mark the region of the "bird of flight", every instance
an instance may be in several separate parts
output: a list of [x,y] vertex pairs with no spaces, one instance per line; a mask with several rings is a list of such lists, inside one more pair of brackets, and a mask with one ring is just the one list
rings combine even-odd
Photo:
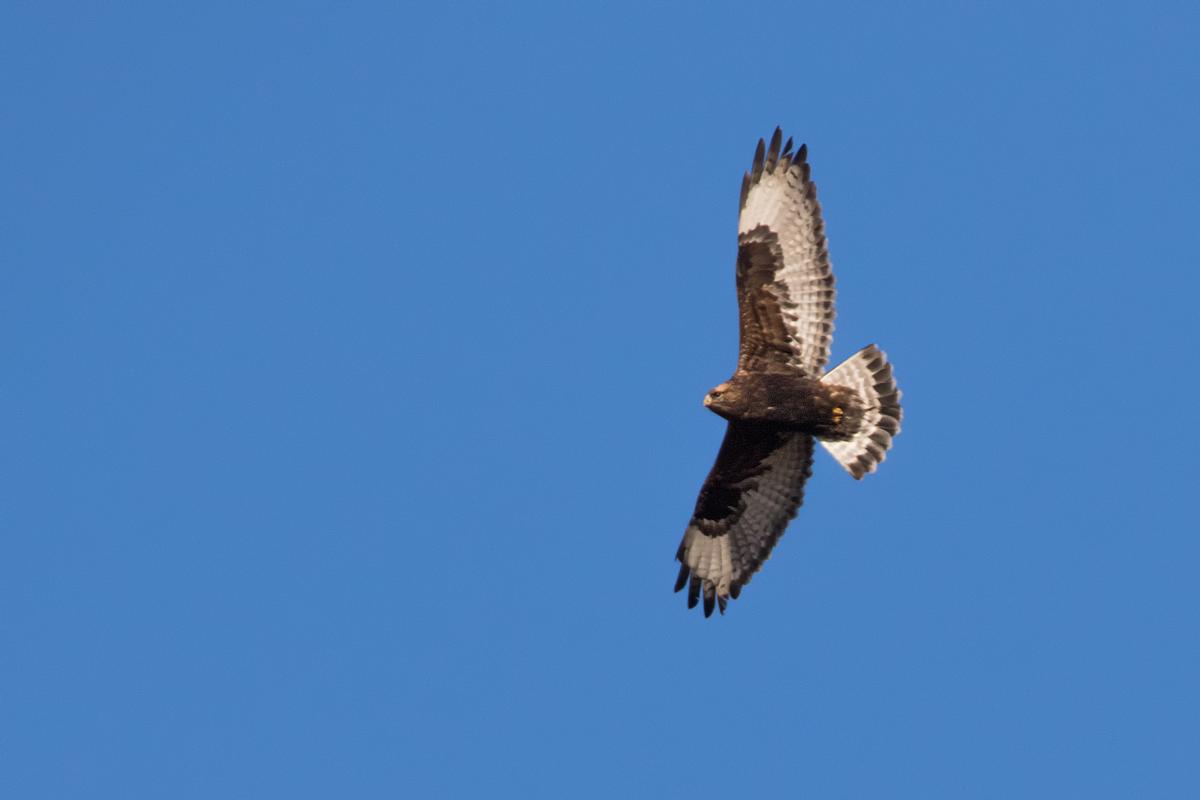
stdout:
[[768,147],[760,138],[751,168],[742,182],[736,274],[740,328],[739,357],[733,376],[707,393],[703,405],[727,420],[727,430],[715,462],[704,484],[676,556],[681,565],[674,591],[688,587],[688,608],[696,607],[702,596],[705,617],[718,606],[722,614],[765,561],[802,503],[804,485],[811,473],[815,438],[856,480],[875,470],[901,428],[900,395],[884,352],[871,344],[826,373],[833,327],[835,291],[822,218],[804,144],[794,153],[792,139],[781,145],[782,133],[777,127]]

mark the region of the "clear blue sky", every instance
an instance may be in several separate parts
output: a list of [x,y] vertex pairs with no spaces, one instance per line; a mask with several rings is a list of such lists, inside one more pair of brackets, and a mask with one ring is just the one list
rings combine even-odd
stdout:
[[[1200,675],[1196,314],[1200,154],[1200,19],[1191,4],[823,4],[201,4],[197,6],[6,3],[0,14],[0,271],[2,551],[0,571],[0,795],[13,798],[512,797],[1200,797]],[[840,289],[834,361],[875,340],[891,354],[906,400],[905,428],[882,471],[858,484],[820,452],[805,506],[772,559],[725,617],[705,620],[671,592],[674,550],[725,427],[700,405],[704,391],[730,374],[737,345],[733,269],[738,186],[758,139],[778,124],[809,145]]]

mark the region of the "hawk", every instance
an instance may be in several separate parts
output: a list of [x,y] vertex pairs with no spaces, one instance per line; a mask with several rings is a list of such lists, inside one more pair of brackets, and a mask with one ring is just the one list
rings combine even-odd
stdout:
[[826,373],[833,327],[835,290],[822,218],[804,144],[795,152],[791,138],[781,146],[782,132],[777,127],[768,147],[760,138],[750,171],[744,175],[741,192],[736,275],[741,342],[734,376],[707,392],[703,404],[729,423],[716,461],[703,485],[676,556],[681,565],[674,591],[687,587],[688,608],[694,608],[703,597],[704,615],[710,617],[716,605],[723,615],[729,598],[736,599],[769,555],[802,502],[805,482],[811,474],[815,439],[857,480],[876,469],[901,429],[900,394],[885,354],[871,344]]

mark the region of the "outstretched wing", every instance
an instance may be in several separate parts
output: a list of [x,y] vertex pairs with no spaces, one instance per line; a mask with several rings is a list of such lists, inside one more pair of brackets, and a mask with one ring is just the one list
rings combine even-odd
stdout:
[[703,593],[705,617],[711,614],[716,603],[724,614],[728,597],[737,598],[741,590],[766,559],[803,501],[804,484],[811,473],[813,442],[811,436],[748,423],[730,422],[717,459],[699,494],[694,513],[676,555],[681,564],[675,592],[688,585],[688,608],[694,607]]
[[820,377],[827,362],[833,327],[835,292],[820,207],[806,158],[806,145],[793,154],[791,138],[781,147],[781,131],[777,127],[768,149],[760,138],[751,170],[744,177],[741,194],[737,272],[741,342],[738,368],[753,370],[764,362],[787,364],[812,377]]

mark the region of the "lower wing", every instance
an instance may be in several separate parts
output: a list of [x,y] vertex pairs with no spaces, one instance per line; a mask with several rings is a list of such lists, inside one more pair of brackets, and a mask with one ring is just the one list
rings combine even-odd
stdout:
[[730,422],[715,463],[700,492],[695,511],[676,554],[681,566],[675,590],[688,586],[688,608],[695,607],[703,594],[705,616],[710,616],[716,605],[723,614],[729,597],[736,598],[765,561],[803,501],[804,485],[811,473],[813,438],[807,435],[767,426]]

